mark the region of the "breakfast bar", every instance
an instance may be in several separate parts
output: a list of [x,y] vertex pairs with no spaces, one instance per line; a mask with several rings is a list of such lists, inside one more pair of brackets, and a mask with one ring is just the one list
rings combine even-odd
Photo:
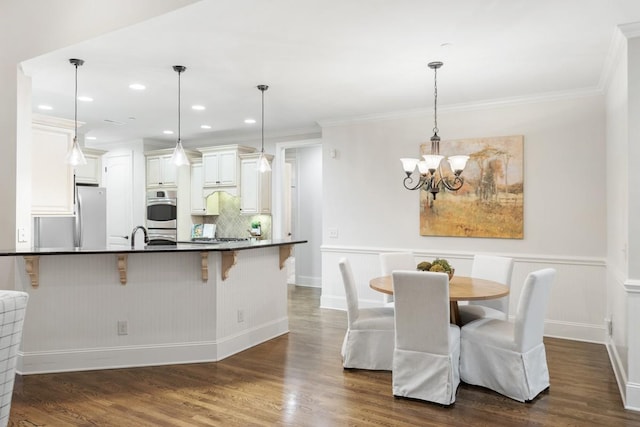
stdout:
[[30,293],[18,370],[23,374],[216,361],[288,332],[286,259],[291,255],[294,245],[307,242],[303,240],[259,240],[210,244],[182,244],[139,248],[111,247],[90,249],[80,248],[48,248],[1,251],[0,256],[13,256],[16,260],[17,289]]

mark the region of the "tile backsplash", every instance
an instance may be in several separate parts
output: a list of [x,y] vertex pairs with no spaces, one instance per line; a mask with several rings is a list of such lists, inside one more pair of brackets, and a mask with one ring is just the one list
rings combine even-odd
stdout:
[[261,239],[271,239],[272,220],[270,215],[241,215],[240,210],[240,198],[225,192],[220,192],[219,216],[192,216],[193,223],[216,224],[216,237],[221,238],[225,238],[250,237],[251,222],[255,221],[260,221],[262,234]]

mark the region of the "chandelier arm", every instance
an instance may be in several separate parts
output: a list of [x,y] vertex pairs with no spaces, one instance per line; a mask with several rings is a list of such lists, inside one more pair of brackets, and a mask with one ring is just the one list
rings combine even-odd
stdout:
[[426,179],[425,179],[421,176],[415,186],[411,186],[411,185],[414,181],[413,177],[411,176],[406,176],[403,181],[403,184],[406,189],[411,190],[416,190],[423,186],[425,183]]
[[441,181],[445,188],[446,188],[451,191],[456,191],[460,189],[463,185],[464,183],[464,178],[463,178],[459,176],[455,176],[453,180],[454,181],[451,181],[446,178],[445,177],[441,178]]

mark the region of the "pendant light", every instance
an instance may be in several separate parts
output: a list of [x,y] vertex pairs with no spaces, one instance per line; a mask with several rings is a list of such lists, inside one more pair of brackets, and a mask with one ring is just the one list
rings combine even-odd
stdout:
[[176,145],[172,155],[172,161],[176,166],[189,165],[190,163],[188,158],[184,150],[181,140],[181,79],[180,77],[182,72],[186,71],[186,67],[179,65],[175,65],[172,69],[178,73],[178,137]]
[[271,167],[269,161],[266,157],[264,151],[264,92],[268,89],[268,85],[258,85],[257,88],[261,91],[262,101],[262,111],[261,122],[262,126],[261,137],[261,153],[258,162],[258,170],[262,173],[269,171],[271,171]]
[[78,67],[84,65],[84,60],[80,59],[72,59],[74,58],[68,60],[75,68],[75,85],[74,104],[75,108],[74,113],[74,134],[73,143],[71,149],[67,154],[66,159],[66,163],[72,166],[86,165],[87,161],[82,151],[77,139],[77,130],[78,126],[77,115],[78,93],[78,82],[77,84]]

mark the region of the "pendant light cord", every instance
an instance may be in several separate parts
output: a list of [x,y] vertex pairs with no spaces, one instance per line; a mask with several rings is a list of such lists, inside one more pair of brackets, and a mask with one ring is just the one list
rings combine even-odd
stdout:
[[181,72],[183,71],[178,71],[178,142],[181,142]]
[[264,90],[261,90],[262,102],[261,122],[261,152],[264,153]]
[[74,106],[74,140],[77,140],[77,115],[78,93],[78,63],[75,63],[75,85]]

